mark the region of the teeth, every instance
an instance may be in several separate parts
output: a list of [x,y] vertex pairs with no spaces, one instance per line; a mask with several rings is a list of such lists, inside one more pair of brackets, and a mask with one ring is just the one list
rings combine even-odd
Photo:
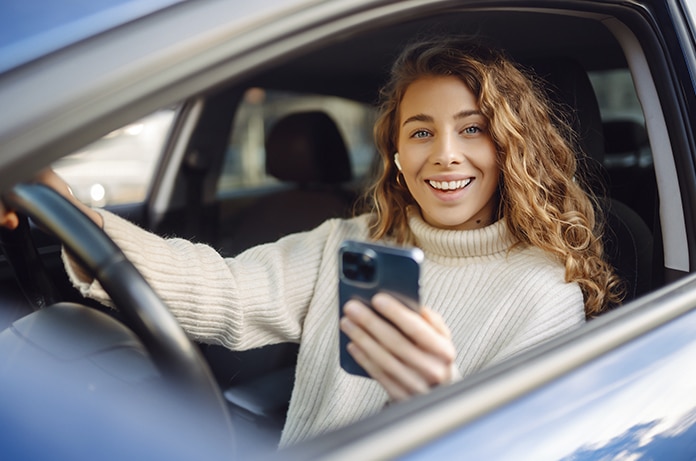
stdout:
[[471,182],[471,178],[465,180],[451,181],[436,181],[430,180],[428,181],[431,186],[436,189],[448,191],[446,190],[453,190],[463,188],[467,186]]

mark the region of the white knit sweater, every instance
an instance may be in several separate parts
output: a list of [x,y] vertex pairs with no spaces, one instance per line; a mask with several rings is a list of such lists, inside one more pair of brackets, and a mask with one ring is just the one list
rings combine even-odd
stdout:
[[[367,215],[348,220],[329,220],[312,231],[288,236],[275,243],[255,247],[234,258],[224,259],[211,247],[179,239],[164,239],[147,232],[111,214],[104,212],[104,229],[123,250],[169,307],[184,329],[194,340],[224,345],[237,351],[280,342],[300,342],[295,385],[280,445],[287,445],[347,424],[382,409],[387,400],[387,394],[375,380],[349,375],[340,368],[338,344],[338,247],[344,239],[367,239]],[[564,267],[540,250],[521,246],[509,250],[514,241],[502,220],[483,229],[468,231],[441,230],[431,227],[418,216],[411,216],[410,226],[425,255],[421,278],[422,302],[441,314],[452,332],[460,373],[465,376],[570,330],[584,322],[583,296],[577,284],[564,282]],[[109,300],[99,284],[82,278],[66,264],[73,282],[83,294],[108,304]]]

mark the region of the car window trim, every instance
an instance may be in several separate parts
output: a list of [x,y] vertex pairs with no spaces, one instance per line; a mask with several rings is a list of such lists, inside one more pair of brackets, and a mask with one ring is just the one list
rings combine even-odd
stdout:
[[[626,25],[615,18],[604,20],[605,25],[612,31],[624,50],[646,121],[646,126],[649,136],[650,147],[653,154],[655,172],[659,196],[663,198],[659,203],[660,220],[663,237],[664,263],[665,267],[687,273],[689,269],[689,253],[684,250],[688,245],[684,213],[676,166],[665,119],[649,65],[642,48],[635,35]],[[669,200],[663,199],[669,196]]]
[[157,169],[156,177],[151,186],[148,207],[149,220],[148,224],[154,228],[160,224],[172,202],[179,168],[187,151],[190,140],[203,112],[205,103],[203,98],[196,98],[182,110],[176,123],[178,127],[172,130],[171,145],[167,147],[160,164],[167,167]]

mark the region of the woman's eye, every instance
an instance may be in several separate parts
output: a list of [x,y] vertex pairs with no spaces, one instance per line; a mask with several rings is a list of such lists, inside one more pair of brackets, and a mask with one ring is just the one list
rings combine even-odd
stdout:
[[425,130],[419,130],[415,132],[412,135],[413,138],[424,138],[429,136],[429,132]]
[[463,133],[471,135],[474,134],[478,133],[482,131],[478,126],[468,126],[470,127],[466,127],[463,131]]

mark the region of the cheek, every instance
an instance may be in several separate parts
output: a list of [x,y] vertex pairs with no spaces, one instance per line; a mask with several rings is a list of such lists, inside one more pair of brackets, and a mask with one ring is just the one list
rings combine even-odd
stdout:
[[399,159],[403,172],[412,174],[418,171],[421,167],[423,163],[423,154],[419,148],[415,146],[411,146],[401,145],[401,149],[399,151]]
[[500,164],[499,164],[498,160],[495,156],[490,159],[486,166],[486,170],[487,170],[489,174],[493,175],[497,178],[500,176],[501,172]]
[[502,160],[498,154],[497,150],[494,144],[491,142],[481,151],[484,153],[480,158],[480,168],[489,174],[494,174],[499,177],[501,170],[500,165]]

